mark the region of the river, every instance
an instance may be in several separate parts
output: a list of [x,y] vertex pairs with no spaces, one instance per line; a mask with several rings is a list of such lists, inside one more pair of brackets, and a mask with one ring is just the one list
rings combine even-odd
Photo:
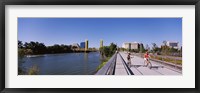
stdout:
[[101,54],[100,56],[99,52],[91,52],[89,53],[72,53],[54,54],[47,54],[40,56],[27,57],[21,58],[23,59],[18,62],[21,62],[20,67],[22,67],[26,69],[27,70],[33,66],[37,66],[39,70],[38,74],[41,75],[92,75],[96,73],[97,66],[98,67],[101,63]]

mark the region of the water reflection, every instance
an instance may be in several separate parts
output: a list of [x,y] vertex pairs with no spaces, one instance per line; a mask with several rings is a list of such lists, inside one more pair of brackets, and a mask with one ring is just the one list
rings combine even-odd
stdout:
[[87,64],[88,65],[87,61],[88,63],[88,53],[84,53],[84,62],[87,62],[85,63],[84,64],[84,73],[88,73],[87,68],[88,68]]
[[35,57],[23,57],[24,61],[22,64],[19,60],[19,62],[18,66],[20,67],[22,66],[26,68],[29,68],[33,66],[33,65],[37,65],[39,69],[39,74],[42,75],[89,75],[94,74],[95,71],[96,73],[96,68],[98,67],[101,62],[101,57],[98,52],[91,52],[89,53],[73,53],[55,54],[46,54],[45,56]]
[[87,62],[88,60],[88,53],[84,53],[84,61]]

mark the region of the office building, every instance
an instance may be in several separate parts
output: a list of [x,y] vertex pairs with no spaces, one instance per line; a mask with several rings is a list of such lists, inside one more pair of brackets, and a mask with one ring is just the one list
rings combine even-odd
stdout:
[[80,48],[85,48],[85,42],[81,42],[80,44]]
[[139,43],[135,42],[126,42],[128,43],[123,43],[122,47],[126,49],[139,49]]
[[174,41],[167,41],[166,45],[170,47],[170,48],[174,48],[178,49],[178,42]]

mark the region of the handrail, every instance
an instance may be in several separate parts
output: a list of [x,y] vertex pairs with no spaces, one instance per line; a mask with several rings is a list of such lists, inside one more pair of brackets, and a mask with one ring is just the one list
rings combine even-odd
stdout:
[[103,67],[99,70],[98,71],[95,75],[114,75],[115,67],[116,61],[117,53],[115,53]]
[[178,69],[182,70],[182,66],[180,65],[175,64],[173,63],[167,62],[160,60],[154,59],[150,59],[150,60],[161,63],[162,64],[166,65],[177,68]]
[[123,58],[120,53],[118,54],[120,55],[122,62],[123,60],[123,64],[126,70],[128,75],[134,75],[134,74],[128,66],[124,59]]
[[[149,59],[151,60],[159,63],[173,67],[177,68],[175,69],[180,69],[181,70],[182,69],[182,65],[178,65],[178,64],[167,62],[165,61],[152,58]],[[139,55],[135,55],[142,58],[144,56]]]
[[[182,70],[182,65],[180,65],[173,63],[167,62],[165,61],[152,58],[150,58],[150,60],[160,63],[164,65],[171,66],[169,67],[174,67],[175,69]],[[140,55],[135,55],[141,57],[142,58],[144,56]]]

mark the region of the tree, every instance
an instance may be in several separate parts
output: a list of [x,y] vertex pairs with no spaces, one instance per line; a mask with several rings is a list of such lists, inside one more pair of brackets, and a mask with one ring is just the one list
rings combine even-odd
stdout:
[[30,43],[25,42],[24,46],[26,50],[27,49],[31,49],[34,55],[35,54],[42,54],[46,53],[46,45],[45,47],[44,43],[35,42],[31,41]]
[[18,58],[22,58],[25,54],[25,50],[20,48],[18,50]]
[[152,43],[152,49],[155,54],[157,46],[156,44],[157,43]]
[[182,45],[180,51],[180,56],[182,56]]
[[109,47],[110,49],[110,55],[113,55],[117,49],[117,45],[113,43],[111,43]]
[[32,55],[33,53],[34,52],[30,49],[25,49],[25,55]]
[[44,43],[39,43],[37,47],[38,47],[38,53],[40,54],[44,54],[46,51],[46,45],[45,47]]
[[163,46],[161,46],[161,50],[162,54],[166,55],[169,54],[169,48],[170,50],[169,46],[165,45]]
[[35,55],[39,54],[54,53],[62,53],[73,52],[77,52],[72,50],[74,49],[72,48],[76,49],[78,47],[74,47],[72,45],[68,45],[60,44],[62,45],[56,44],[52,46],[45,46],[45,44],[43,43],[31,41],[32,42],[25,42],[23,45],[22,41],[18,41],[18,48],[22,49],[23,50],[18,50],[19,55],[33,54],[37,54]]
[[152,48],[153,53],[160,53],[161,49],[162,48],[160,48],[155,44],[157,43],[152,43],[153,47]]
[[163,42],[164,46],[167,46],[167,41],[165,39]]
[[154,49],[155,48],[157,47],[156,43],[152,43]]
[[141,53],[145,52],[145,50],[143,44],[141,42],[140,47],[140,51]]
[[18,48],[23,48],[23,44],[21,40],[20,42],[18,39]]
[[107,56],[105,57],[110,57],[114,54],[117,49],[117,45],[113,43],[111,43],[110,46],[104,46],[99,49],[101,54]]
[[147,43],[145,49],[147,50],[145,51],[150,51],[150,48]]
[[109,46],[106,46],[104,48],[103,47],[104,53],[106,57],[110,57],[111,53],[110,55],[111,51]]
[[72,46],[73,49],[77,49],[79,47],[75,46]]

